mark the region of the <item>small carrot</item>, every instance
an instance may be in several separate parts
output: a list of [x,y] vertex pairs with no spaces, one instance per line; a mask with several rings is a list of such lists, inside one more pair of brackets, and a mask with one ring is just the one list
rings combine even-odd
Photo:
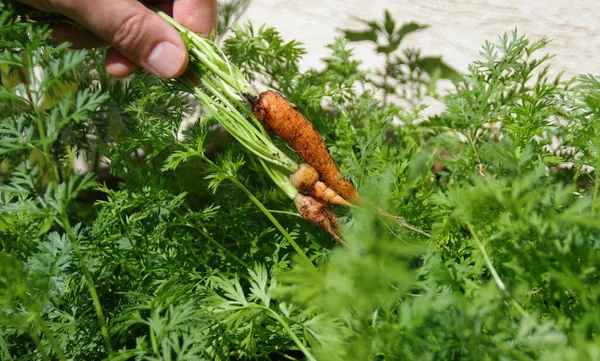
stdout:
[[312,196],[317,199],[337,205],[352,206],[351,204],[324,183],[319,180],[319,176],[316,170],[308,164],[300,164],[297,171],[290,175],[290,179],[292,184],[297,190],[303,194]]
[[273,91],[269,90],[254,96],[249,95],[248,99],[252,106],[253,113],[267,128],[286,141],[304,161],[315,169],[325,184],[347,200],[353,202],[359,202],[359,194],[353,185],[343,177],[322,139],[312,124],[286,99],[281,95]]
[[315,169],[309,165],[305,164],[300,164],[295,172],[290,175],[291,182],[296,189],[300,192],[304,194],[310,194],[310,192],[316,182],[319,181],[319,175]]
[[298,211],[303,218],[317,225],[332,235],[340,243],[345,244],[345,242],[340,238],[336,215],[330,207],[325,203],[310,196],[306,196],[298,192],[294,200],[294,203]]
[[313,186],[309,194],[316,198],[332,204],[340,205],[349,207],[354,206],[347,201],[324,183],[318,180]]

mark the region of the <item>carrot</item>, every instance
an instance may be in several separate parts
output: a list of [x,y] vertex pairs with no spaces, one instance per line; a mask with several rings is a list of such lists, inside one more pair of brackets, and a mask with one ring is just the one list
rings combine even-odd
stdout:
[[273,91],[269,90],[254,96],[248,95],[247,97],[252,106],[253,114],[271,131],[286,141],[308,165],[312,166],[320,176],[324,183],[348,201],[359,202],[359,194],[353,185],[343,177],[322,139],[313,126],[290,102],[281,95]]
[[[191,31],[180,24],[163,12],[158,10],[158,14],[174,26],[185,37],[190,55],[190,71],[197,83],[185,76],[178,79],[193,91],[194,96],[205,105],[223,126],[243,145],[260,159],[286,169],[292,174],[288,180],[282,173],[271,170],[264,162],[265,168],[275,182],[292,198],[301,216],[325,229],[343,244],[338,235],[337,218],[327,203],[354,206],[347,201],[357,204],[361,202],[360,195],[352,184],[343,177],[322,139],[310,122],[288,101],[278,93],[269,90],[259,94],[241,71],[227,60],[224,55],[214,43]],[[253,125],[240,112],[242,97],[251,104],[253,115],[267,128],[286,141],[307,164],[299,166],[276,147],[260,128]],[[377,213],[394,218],[398,223],[416,231],[420,231],[405,222],[403,218],[390,215],[375,206]]]
[[336,215],[330,207],[325,203],[310,196],[306,196],[298,192],[294,200],[294,203],[298,211],[303,218],[317,225],[332,235],[340,243],[345,244],[344,241],[340,238]]
[[313,186],[310,191],[310,195],[316,198],[333,204],[351,207],[353,205],[347,201],[324,183],[318,180]]
[[290,179],[292,184],[297,190],[303,194],[308,195],[323,201],[338,205],[349,206],[353,206],[351,204],[324,183],[319,180],[319,176],[315,169],[309,165],[305,164],[300,164],[297,171],[290,175]]
[[290,179],[293,186],[300,192],[304,194],[310,194],[311,190],[316,182],[319,181],[319,175],[314,168],[309,165],[305,164],[300,164],[295,172],[290,175]]

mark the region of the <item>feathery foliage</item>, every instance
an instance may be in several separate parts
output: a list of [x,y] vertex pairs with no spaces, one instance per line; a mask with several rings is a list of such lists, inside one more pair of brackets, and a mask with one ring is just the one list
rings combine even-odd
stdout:
[[[274,185],[259,160],[200,109],[181,82],[160,80],[141,71],[128,81],[111,79],[104,71],[101,51],[74,51],[48,43],[46,28],[24,22],[8,3],[0,5],[0,68],[0,359],[5,360],[194,360],[597,360],[600,356],[600,279],[600,179],[600,77],[589,74],[567,81],[549,75],[549,57],[542,52],[547,40],[532,41],[514,31],[484,45],[480,56],[460,78],[438,61],[435,67],[406,68],[406,59],[393,55],[404,36],[423,27],[414,23],[399,27],[388,12],[382,22],[365,22],[369,29],[346,31],[330,45],[331,52],[322,69],[299,70],[304,49],[297,41],[284,41],[274,28],[233,25],[239,14],[232,2],[224,6],[223,52],[249,79],[279,90],[313,121],[343,172],[370,201],[432,234],[428,238],[370,210],[338,210],[348,247],[337,246],[328,234],[299,218],[285,193]],[[455,81],[455,89],[445,96],[446,111],[430,118],[422,116],[421,88],[444,74]],[[364,68],[349,46],[349,41],[374,41],[395,65],[376,72]],[[379,97],[382,93],[408,96],[417,106],[409,109]],[[91,165],[87,171],[74,170],[73,161],[79,155]],[[419,81],[407,81],[409,74],[419,74]],[[280,140],[273,142],[294,157]]]

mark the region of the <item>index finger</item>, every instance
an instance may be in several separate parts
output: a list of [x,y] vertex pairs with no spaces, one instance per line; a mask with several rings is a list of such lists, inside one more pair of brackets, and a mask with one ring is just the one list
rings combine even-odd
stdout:
[[202,34],[203,36],[208,37],[213,30],[216,29],[217,23],[217,0],[174,0],[173,7],[173,18],[192,31]]

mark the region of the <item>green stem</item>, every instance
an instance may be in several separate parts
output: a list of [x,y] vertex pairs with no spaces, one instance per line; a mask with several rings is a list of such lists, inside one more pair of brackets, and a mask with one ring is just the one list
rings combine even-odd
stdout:
[[67,359],[59,346],[57,341],[52,332],[48,327],[44,320],[37,316],[35,319],[36,323],[42,330],[48,339],[52,348],[56,354],[58,358],[62,361],[66,361]]
[[[201,91],[190,79],[182,78],[181,82],[187,85],[204,104],[208,103],[218,110],[212,112],[227,129],[245,146],[264,159],[280,165],[293,172],[298,166],[293,162],[272,143],[264,128],[247,107],[243,105],[241,100],[245,98],[245,94],[254,94],[256,91],[246,79],[239,69],[229,62],[227,58],[214,43],[192,32],[159,10],[158,14],[164,18],[176,28],[187,41],[190,55],[207,69],[205,70],[198,66],[190,68],[194,75],[219,102],[213,101],[208,97],[203,96]],[[246,118],[240,113],[239,108],[252,120],[255,126],[251,125]],[[232,118],[229,122],[226,116],[219,116],[218,112],[223,112]]]
[[289,355],[288,355],[281,351],[273,348],[270,350],[275,354],[281,357],[281,358],[293,361],[297,361],[297,359]]
[[262,306],[272,314],[275,320],[280,323],[285,330],[287,332],[298,347],[304,354],[308,360],[312,361],[316,361],[316,359],[311,353],[308,349],[301,341],[293,332],[287,322],[274,311],[272,309]]
[[[491,261],[485,248],[485,247],[479,238],[474,228],[470,222],[466,222],[467,227],[468,226],[475,241],[482,253],[485,261],[499,289],[503,292],[506,297],[511,297],[510,293],[501,279]],[[523,317],[531,318],[532,316],[515,300],[511,298],[510,302],[517,310]]]
[[[45,123],[42,118],[42,114],[39,109],[40,97],[39,91],[31,91],[39,86],[39,80],[36,76],[33,68],[28,68],[27,73],[28,79],[25,85],[26,89],[26,93],[35,114],[35,120],[40,140],[42,147],[41,151],[42,151],[45,164],[45,168],[51,180],[58,181],[59,177],[59,172],[57,167],[51,160],[50,155],[51,153],[50,144],[46,135]],[[30,65],[35,63],[30,52],[26,53],[28,64]]]
[[530,318],[532,317],[524,308],[513,299],[512,301],[511,299],[511,303],[523,317]]
[[33,340],[39,353],[44,361],[51,361],[51,360],[44,350],[42,349],[41,345],[41,341],[38,335],[30,329],[29,332],[30,336]]
[[[299,246],[288,233],[279,222],[275,219],[271,213],[237,178],[230,176],[226,177],[242,190],[250,199],[267,217],[275,226],[280,232],[283,236],[292,246],[296,251],[301,258],[312,270],[316,271],[317,269]],[[214,167],[219,168],[218,166],[203,154],[199,153],[198,156],[202,158],[205,162]]]
[[263,167],[265,171],[273,181],[275,183],[284,191],[289,198],[293,200],[298,195],[298,191],[291,182],[289,175],[284,175],[281,171],[270,166],[263,161],[259,159],[259,161]]
[[48,140],[45,133],[44,123],[38,110],[36,108],[36,124],[37,126],[41,144],[42,144],[42,151],[44,159],[45,164],[45,168],[49,176],[51,181],[57,182],[59,178],[58,173],[58,169],[50,159],[50,154],[51,152]]
[[276,214],[284,214],[289,216],[296,217],[303,219],[301,215],[296,212],[287,211],[279,210],[269,209],[269,212]]
[[313,361],[317,361],[316,359],[308,349],[302,342],[294,333],[291,328],[285,320],[276,312],[270,308],[266,306],[252,303],[239,306],[234,308],[234,310],[255,309],[266,311],[269,317],[270,317],[279,323],[301,351],[302,351],[308,360]]
[[[245,119],[238,118],[239,113],[231,109],[223,99],[218,99],[222,102],[220,103],[214,100],[199,89],[196,88],[195,95],[206,107],[207,105],[214,115],[225,128],[245,146],[261,157],[271,158],[269,156],[268,147],[261,147],[258,141],[258,137],[250,130],[248,128],[244,127]],[[272,158],[269,161],[281,163],[278,159]],[[216,93],[212,89],[211,92]]]
[[104,339],[105,345],[109,354],[112,354],[113,350],[111,345],[108,330],[104,318],[103,311],[91,274],[87,266],[77,240],[72,231],[69,220],[66,214],[62,214],[60,221],[71,242],[74,251],[84,275],[94,306],[100,326],[102,335]]
[[505,285],[502,280],[498,274],[489,257],[485,247],[477,235],[477,233],[473,226],[468,222],[465,223],[469,228],[475,242],[482,253],[487,266],[490,271],[495,282],[499,288],[504,294],[508,296],[510,295]]
[[234,260],[239,264],[245,268],[252,268],[239,258],[220,243],[213,238],[205,229],[203,229],[187,220],[182,214],[175,210],[170,208],[166,207],[168,210],[184,221],[187,226],[192,228],[201,234],[208,239],[211,244],[226,254]]
[[284,237],[292,246],[296,251],[303,261],[311,268],[316,271],[316,267],[314,265],[299,246],[292,238],[289,234],[273,216],[271,213],[238,179],[230,177],[230,180],[240,188],[250,199],[267,217],[271,221]]
[[596,166],[595,175],[594,190],[592,202],[592,216],[594,216],[596,212],[598,197],[599,192],[600,188],[600,178],[599,180],[600,174],[600,168],[599,170]]
[[251,91],[252,87],[239,70],[231,64],[228,61],[221,53],[217,51],[218,47],[211,41],[191,31],[180,24],[168,15],[161,11],[156,12],[165,19],[180,32],[183,36],[192,46],[188,46],[190,54],[198,60],[204,66],[217,75],[220,79],[233,88],[243,93]]
[[158,355],[159,353],[159,349],[158,344],[155,333],[150,323],[148,323],[150,336],[153,352]]

